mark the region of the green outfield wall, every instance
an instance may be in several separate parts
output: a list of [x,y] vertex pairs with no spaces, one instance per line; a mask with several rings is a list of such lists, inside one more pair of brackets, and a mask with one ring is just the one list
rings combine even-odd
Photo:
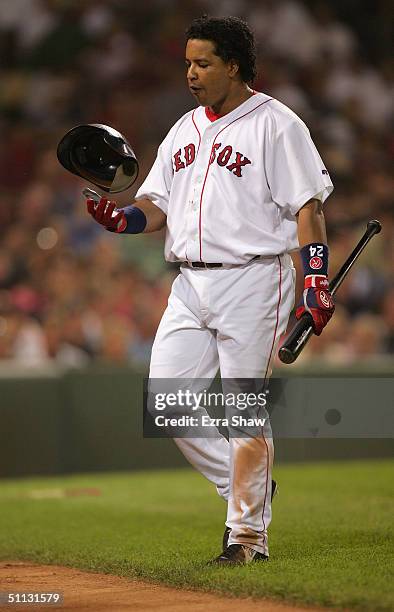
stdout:
[[[1,366],[0,371],[0,477],[81,472],[179,467],[188,465],[170,439],[146,439],[142,434],[143,375],[128,368],[104,366],[78,370],[65,370],[53,366],[39,370],[24,370]],[[325,459],[363,458],[392,456],[394,448],[393,441],[387,431],[385,436],[378,438],[280,438],[276,440],[276,461],[299,461]],[[345,371],[341,368],[340,372],[324,370],[324,375],[358,376],[367,378],[372,372],[357,368]],[[387,381],[392,372],[392,363],[385,367],[375,368],[374,376],[383,378]],[[294,378],[307,375],[322,375],[321,371],[316,368],[308,371],[298,369],[294,374]],[[383,401],[377,394],[376,403]]]

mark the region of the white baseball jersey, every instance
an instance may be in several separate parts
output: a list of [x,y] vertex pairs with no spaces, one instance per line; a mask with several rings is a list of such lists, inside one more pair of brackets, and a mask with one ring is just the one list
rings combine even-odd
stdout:
[[166,261],[201,261],[209,263],[244,264],[257,255],[278,255],[298,249],[296,214],[309,199],[316,198],[324,202],[333,189],[329,175],[311,138],[307,127],[295,113],[278,101],[262,93],[256,93],[231,112],[213,121],[204,107],[199,107],[187,113],[173,126],[160,146],[156,159],[149,174],[137,193],[136,199],[148,198],[167,215],[167,230],[165,246]]

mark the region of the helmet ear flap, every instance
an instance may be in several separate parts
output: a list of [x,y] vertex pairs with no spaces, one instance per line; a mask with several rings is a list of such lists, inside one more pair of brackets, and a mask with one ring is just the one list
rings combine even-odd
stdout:
[[128,189],[135,181],[138,175],[139,169],[138,161],[131,146],[123,135],[109,126],[101,124],[88,124],[77,126],[66,133],[59,143],[57,149],[57,156],[60,164],[70,172],[87,180],[109,193],[117,193]]

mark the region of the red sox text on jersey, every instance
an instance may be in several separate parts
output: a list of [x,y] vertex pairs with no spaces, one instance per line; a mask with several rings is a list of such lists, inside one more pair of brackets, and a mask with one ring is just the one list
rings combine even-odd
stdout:
[[[220,167],[224,167],[238,177],[242,177],[242,168],[247,165],[253,163],[247,157],[238,151],[234,151],[231,145],[222,145],[222,143],[215,143],[212,147],[211,156],[209,162],[211,165],[215,160]],[[196,153],[196,149],[194,144],[190,143],[176,152],[173,157],[174,165],[174,171],[177,172],[189,166],[195,161]]]

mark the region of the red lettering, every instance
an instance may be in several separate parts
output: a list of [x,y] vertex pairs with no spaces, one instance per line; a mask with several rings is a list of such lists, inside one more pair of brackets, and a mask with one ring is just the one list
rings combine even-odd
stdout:
[[193,143],[189,143],[184,149],[184,154],[186,165],[187,166],[194,162],[195,158],[195,146]]
[[240,153],[236,151],[236,161],[227,167],[228,170],[237,176],[240,177],[242,176],[242,172],[241,168],[246,165],[251,163],[251,161]]
[[220,166],[226,166],[226,165],[229,161],[232,154],[232,147],[228,144],[220,153],[218,156],[217,161]]
[[177,172],[181,169],[185,168],[185,164],[182,161],[180,156],[181,154],[181,150],[179,149],[180,150],[176,152],[174,156],[175,170]]
[[211,155],[210,159],[209,164],[211,164],[215,161],[216,155],[216,151],[220,148],[221,144],[222,143],[217,143],[212,146]]
[[[221,167],[225,167],[237,177],[242,177],[242,168],[247,165],[253,163],[248,158],[239,152],[236,152],[235,161],[227,166],[233,153],[233,149],[231,145],[226,146],[217,154],[222,145],[221,143],[216,143],[212,145],[209,163],[210,166],[215,160]],[[175,170],[176,172],[190,165],[195,161],[196,153],[196,149],[194,143],[190,143],[183,148],[184,153],[184,157],[181,156],[182,150],[181,148],[173,155]]]

